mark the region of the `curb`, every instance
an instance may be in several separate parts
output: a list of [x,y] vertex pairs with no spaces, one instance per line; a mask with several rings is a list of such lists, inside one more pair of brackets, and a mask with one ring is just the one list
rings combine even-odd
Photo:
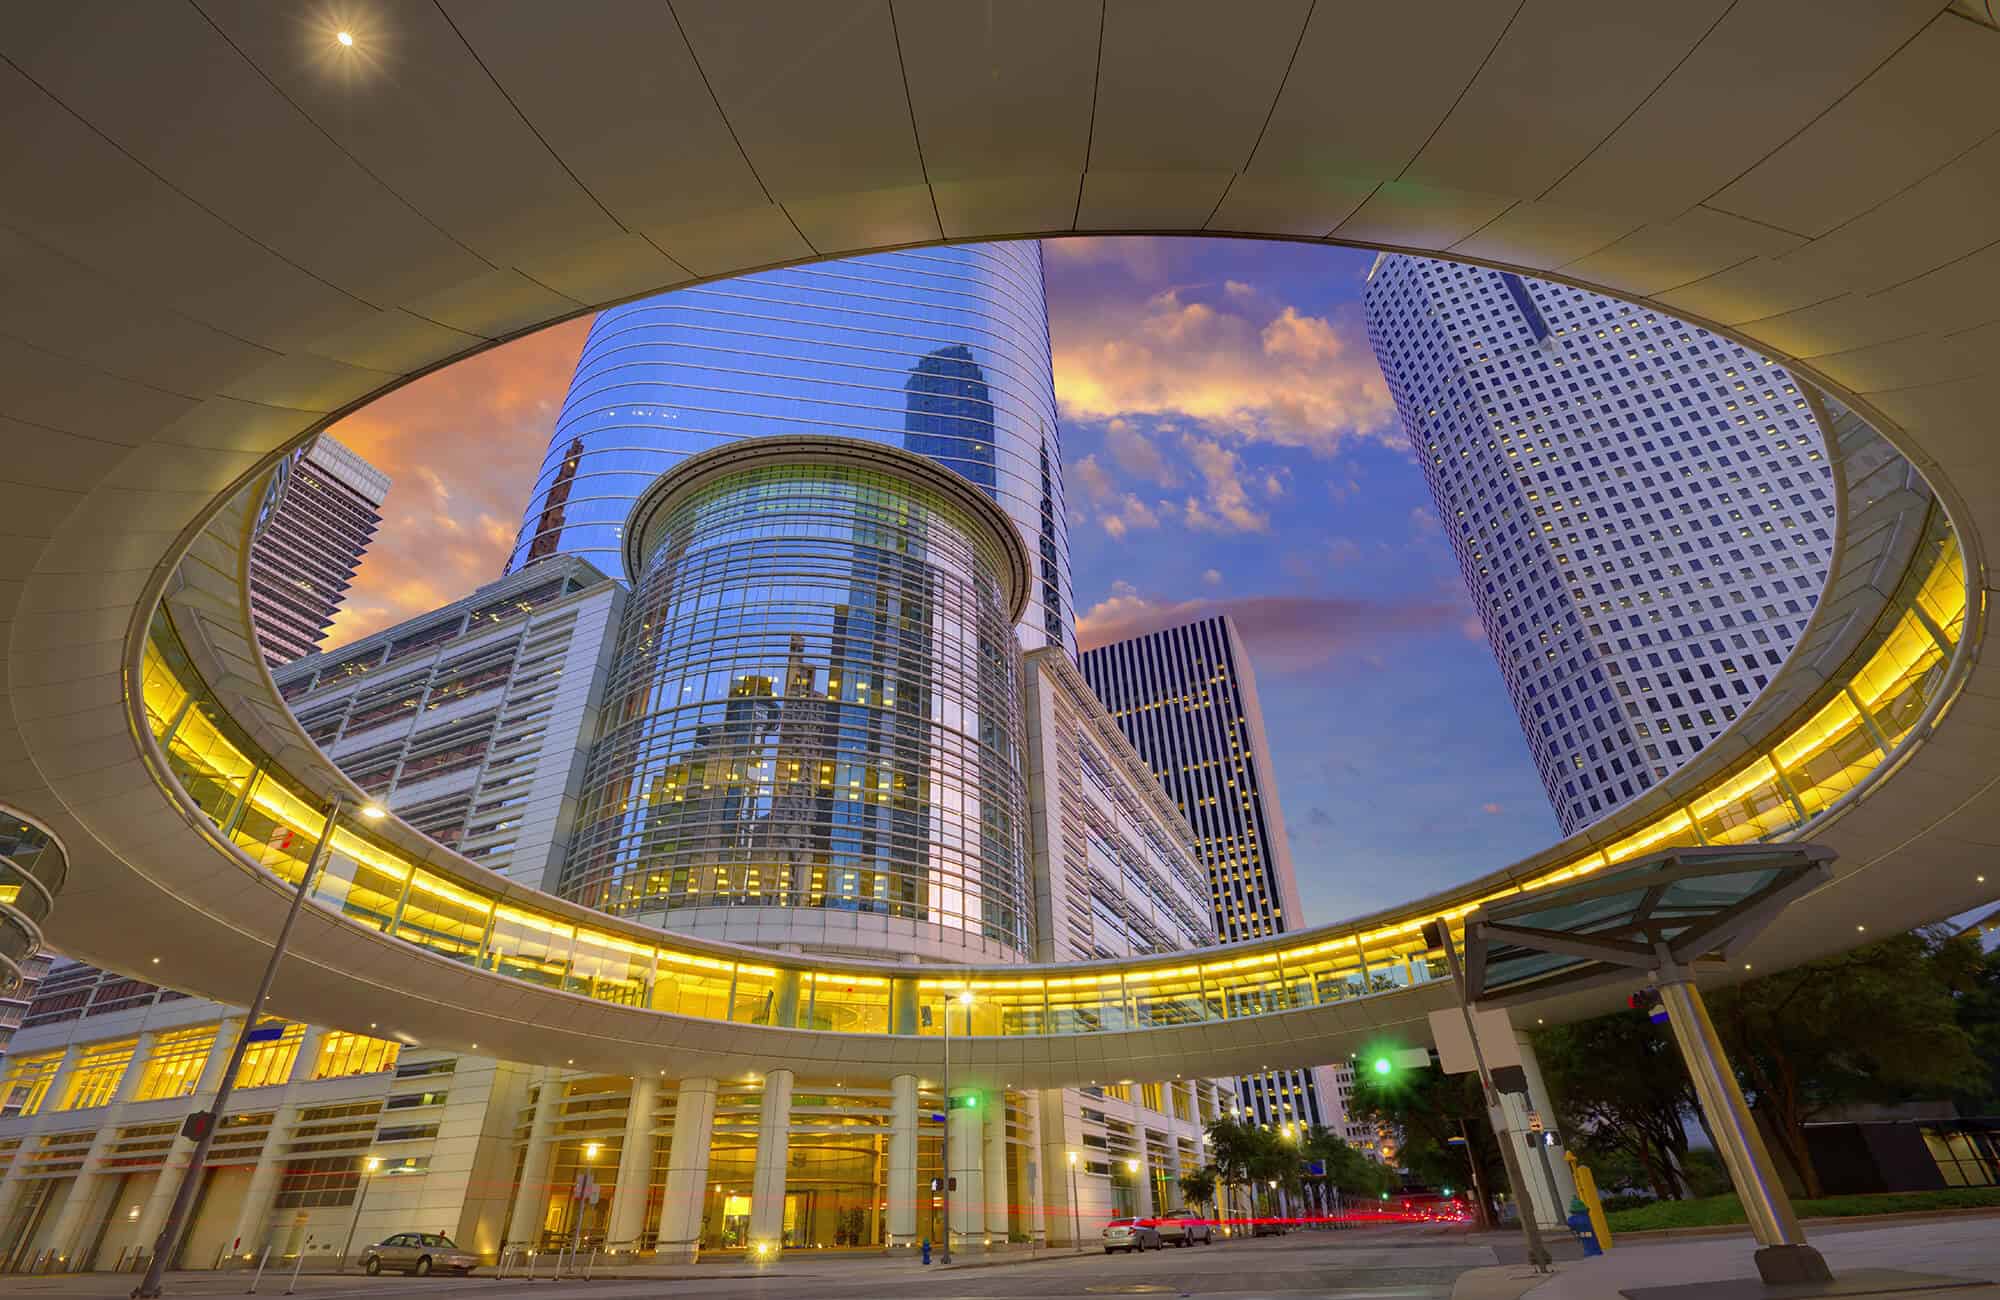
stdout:
[[[1894,1212],[1880,1214],[1845,1216],[1820,1216],[1801,1220],[1802,1226],[1825,1228],[1849,1225],[1867,1226],[1979,1217],[2000,1217],[2000,1206]],[[1681,1238],[1731,1235],[1750,1231],[1747,1222],[1645,1230],[1622,1230],[1612,1227],[1614,1245],[1628,1241],[1651,1241]]]

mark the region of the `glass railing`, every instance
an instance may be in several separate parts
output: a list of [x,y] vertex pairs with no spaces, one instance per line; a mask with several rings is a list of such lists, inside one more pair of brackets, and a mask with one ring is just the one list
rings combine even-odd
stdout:
[[40,828],[0,811],[0,994],[11,993],[20,983],[23,962],[41,946],[41,928],[52,910],[54,896],[62,889],[67,865],[61,849]]
[[[578,908],[544,908],[467,874],[412,857],[347,813],[332,828],[328,858],[308,897],[316,906],[450,960],[589,999],[716,1021],[854,1033],[937,1034],[946,998],[972,990],[969,1032],[980,1035],[1080,1034],[1232,1020],[1318,1006],[1423,983],[1444,975],[1442,953],[1425,950],[1422,922],[1442,916],[1454,922],[1487,900],[1559,883],[1666,847],[1794,839],[1898,756],[1940,699],[1966,619],[1966,582],[1957,538],[1935,505],[1903,583],[1847,662],[1856,666],[1844,682],[1819,692],[1823,703],[1774,742],[1732,764],[1700,790],[1606,846],[1540,868],[1504,886],[1413,904],[1402,914],[1228,948],[1074,966],[922,969],[837,959],[749,958],[609,917],[592,924]],[[254,867],[295,885],[326,825],[325,802],[268,759],[201,680],[164,606],[152,623],[141,666],[145,716],[175,781],[213,826]]]

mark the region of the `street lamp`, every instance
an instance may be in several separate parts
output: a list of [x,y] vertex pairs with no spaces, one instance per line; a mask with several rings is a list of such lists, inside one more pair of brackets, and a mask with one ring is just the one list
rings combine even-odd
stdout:
[[[952,1181],[950,1150],[951,1113],[953,1105],[950,1082],[949,1037],[951,1003],[948,999],[943,1009],[944,1066],[943,1083],[945,1109],[941,1152],[943,1167],[943,1225],[941,1263],[952,1263],[951,1185]],[[970,1032],[970,1011],[973,1001],[973,993],[968,989],[959,991],[956,1001],[966,1009],[966,1032]]]
[[363,1176],[358,1190],[355,1208],[342,1252],[336,1268],[336,1272],[344,1272],[367,1193],[373,1177],[382,1164],[380,1156],[368,1156],[363,1162]]
[[1072,1250],[1081,1250],[1078,1196],[1077,1187],[1077,1170],[1078,1156],[1076,1151],[1072,1150],[1067,1153],[1069,1173],[1072,1214]]

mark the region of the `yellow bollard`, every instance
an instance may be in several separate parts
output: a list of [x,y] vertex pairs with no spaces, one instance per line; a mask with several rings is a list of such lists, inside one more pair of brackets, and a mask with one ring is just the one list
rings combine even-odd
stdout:
[[1592,1172],[1587,1166],[1581,1164],[1573,1152],[1565,1151],[1564,1157],[1570,1167],[1579,1198],[1584,1204],[1600,1246],[1607,1251],[1612,1248],[1613,1243]]

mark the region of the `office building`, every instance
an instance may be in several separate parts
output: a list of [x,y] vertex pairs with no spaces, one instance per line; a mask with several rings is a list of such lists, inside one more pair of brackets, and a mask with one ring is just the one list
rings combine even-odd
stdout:
[[1566,286],[1451,262],[1392,255],[1377,259],[1363,297],[1369,336],[1511,697],[1550,802],[1565,834],[1579,830],[1662,779],[1723,732],[1773,675],[1804,628],[1828,573],[1837,507],[1821,426],[1805,391],[1787,371],[1737,344],[1658,312]]
[[476,862],[535,888],[553,886],[574,814],[616,628],[626,599],[623,588],[581,559],[565,558],[505,577],[458,601],[338,649],[298,660],[275,673],[281,694],[308,735],[367,793],[417,829]]
[[1035,572],[1020,627],[1024,648],[1050,643],[1075,651],[1065,509],[1040,245],[1026,241],[897,252],[752,274],[674,291],[603,311],[591,328],[527,506],[510,570],[558,553],[588,558],[606,572],[620,574],[621,530],[636,498],[684,457],[723,442],[780,434],[819,434],[875,441],[917,452],[961,474],[1002,506],[1029,543]]
[[[1225,942],[1284,933],[1303,925],[1298,889],[1252,668],[1233,622],[1225,614],[1090,649],[1080,659],[1083,676],[1192,829],[1199,858],[1207,874],[1209,899],[1217,935]],[[1246,1077],[1239,1081],[1241,1107],[1260,1124],[1296,1122],[1345,1128],[1323,1068]]]
[[273,668],[312,653],[324,639],[381,520],[381,509],[391,483],[388,477],[346,447],[322,433],[307,449],[287,456],[274,477],[259,517],[250,562],[250,606],[267,665]]

